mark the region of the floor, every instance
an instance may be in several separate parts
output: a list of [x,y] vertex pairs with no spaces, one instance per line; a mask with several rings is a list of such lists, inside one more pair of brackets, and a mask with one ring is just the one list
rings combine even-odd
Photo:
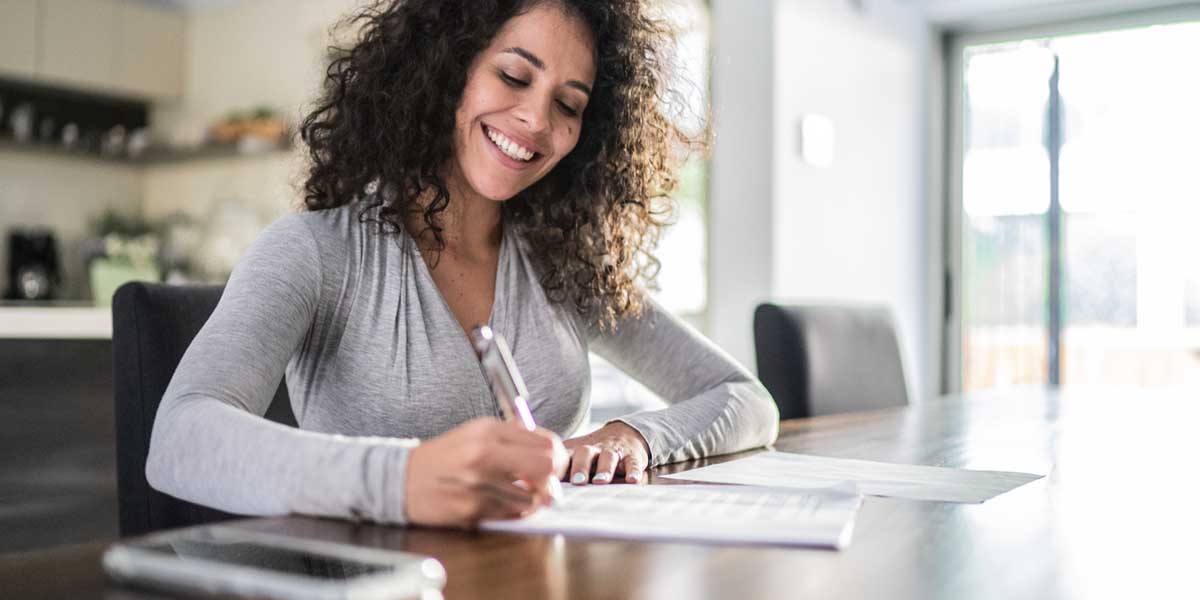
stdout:
[[0,340],[0,553],[115,537],[117,533],[116,473],[111,348],[109,341],[48,341]]

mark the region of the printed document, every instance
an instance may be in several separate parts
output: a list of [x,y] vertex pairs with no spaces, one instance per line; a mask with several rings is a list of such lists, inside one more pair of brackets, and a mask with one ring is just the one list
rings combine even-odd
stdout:
[[887,463],[862,460],[824,457],[772,451],[760,453],[746,458],[663,476],[667,478],[704,482],[797,488],[822,488],[845,482],[855,483],[862,494],[920,500],[972,503],[979,503],[1044,476],[1019,472],[985,471]]
[[487,530],[528,533],[552,533],[568,535],[645,540],[826,547],[840,550],[849,544],[855,516],[862,498],[851,486],[814,491],[779,488],[684,484],[652,485],[610,484],[606,485],[566,486],[563,502],[541,509],[525,519],[484,522],[480,528]]

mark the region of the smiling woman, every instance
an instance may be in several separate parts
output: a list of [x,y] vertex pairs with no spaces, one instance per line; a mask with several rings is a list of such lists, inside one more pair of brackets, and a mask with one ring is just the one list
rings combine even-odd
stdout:
[[[469,66],[466,86],[456,114],[455,133],[455,159],[451,164],[451,177],[461,179],[467,186],[489,200],[503,201],[513,197],[548,174],[577,144],[580,134],[580,119],[590,95],[595,72],[593,42],[585,24],[561,10],[533,10],[522,18],[509,21]],[[548,65],[539,55],[555,57]]]
[[[551,475],[579,484],[638,483],[649,466],[756,447],[776,439],[779,415],[767,391],[746,369],[651,299],[642,288],[661,224],[660,205],[675,186],[673,151],[689,140],[663,113],[667,63],[661,50],[671,39],[668,28],[644,14],[640,0],[394,0],[373,4],[355,17],[362,36],[329,66],[326,92],[301,129],[311,157],[304,212],[276,221],[255,243],[235,269],[219,305],[178,366],[156,416],[146,475],[155,488],[191,501],[242,514],[301,513],[429,525],[472,526],[481,520],[524,516],[548,501]],[[482,323],[507,337],[530,394],[529,409],[544,428],[532,432],[502,421],[465,332]],[[561,441],[579,429],[589,410],[589,350],[631,375],[671,406],[614,418],[593,433]],[[260,419],[284,375],[299,432]]]
[[[348,20],[362,31],[357,44],[342,51],[329,67],[326,93],[301,130],[313,161],[305,187],[308,209],[334,208],[365,198],[381,207],[381,218],[397,228],[412,227],[415,216],[434,253],[443,249],[445,224],[436,216],[448,208],[454,187],[503,202],[504,218],[521,228],[543,267],[543,287],[555,300],[570,301],[578,312],[608,328],[620,317],[636,315],[642,301],[635,282],[657,269],[652,250],[658,241],[670,194],[677,186],[675,169],[680,148],[703,148],[703,141],[684,133],[663,112],[669,92],[671,27],[647,15],[641,2],[484,1],[465,3],[422,0],[377,2]],[[370,194],[381,183],[389,195]],[[493,173],[490,165],[509,167]]]

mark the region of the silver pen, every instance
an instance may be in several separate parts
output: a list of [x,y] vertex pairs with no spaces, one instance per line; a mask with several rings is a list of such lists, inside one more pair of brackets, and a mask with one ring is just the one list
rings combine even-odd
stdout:
[[[534,431],[537,427],[528,404],[529,393],[504,338],[485,324],[475,327],[471,334],[471,342],[479,360],[482,373],[489,383],[491,390],[505,420],[519,423],[527,430]],[[549,478],[549,490],[554,501],[562,501],[562,488],[558,478],[551,474]]]

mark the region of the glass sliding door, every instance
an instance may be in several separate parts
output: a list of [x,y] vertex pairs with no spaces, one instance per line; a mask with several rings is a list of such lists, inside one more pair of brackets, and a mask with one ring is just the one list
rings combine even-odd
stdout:
[[[669,218],[671,225],[664,231],[657,252],[661,267],[654,296],[665,308],[685,318],[701,329],[705,329],[707,301],[707,192],[709,167],[707,158],[700,153],[690,153],[678,172],[679,184],[674,195],[675,211]],[[661,5],[669,22],[678,27],[678,45],[675,50],[680,71],[675,74],[680,78],[670,83],[677,95],[671,97],[665,109],[688,135],[702,137],[708,125],[706,108],[708,104],[710,15],[707,4],[701,0],[661,0]]]
[[1167,386],[1200,383],[1200,330],[1187,320],[1188,280],[1194,281],[1200,256],[1195,240],[1200,238],[1200,63],[1200,22],[1058,38],[1050,44],[1062,63],[1061,84],[1064,132],[1060,182],[1063,213],[1066,322],[1063,334],[1063,384],[1085,384]]
[[967,48],[964,57],[964,139],[962,202],[962,383],[965,390],[1020,384],[1177,386],[1200,387],[1200,74],[1200,23],[1183,23]]
[[962,338],[963,388],[970,390],[1004,385],[1037,383],[1046,380],[1048,341],[1046,312],[1048,249],[1046,231],[1050,197],[1048,188],[1050,161],[1045,145],[1049,79],[1053,70],[1053,56],[1044,46],[1024,43],[971,49],[965,58],[965,139],[963,163],[963,317]]

